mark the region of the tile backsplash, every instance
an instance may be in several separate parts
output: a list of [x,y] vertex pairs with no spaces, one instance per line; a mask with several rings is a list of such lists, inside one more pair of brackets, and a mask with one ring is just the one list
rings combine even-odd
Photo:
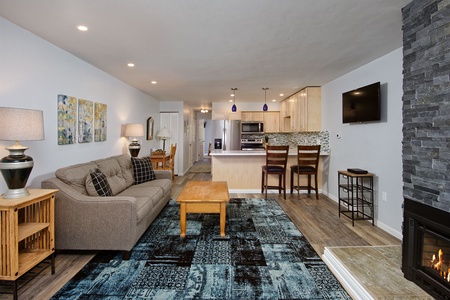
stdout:
[[313,145],[320,144],[322,153],[330,153],[329,136],[329,131],[318,131],[316,132],[304,132],[282,133],[270,133],[266,134],[269,138],[269,145],[284,145],[289,144],[290,148],[295,149],[297,145]]

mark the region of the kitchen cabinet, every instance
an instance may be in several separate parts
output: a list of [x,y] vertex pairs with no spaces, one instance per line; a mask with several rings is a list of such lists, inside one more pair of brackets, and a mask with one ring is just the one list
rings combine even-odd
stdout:
[[263,121],[263,112],[259,112],[253,111],[255,112],[247,111],[243,111],[241,114],[241,121],[247,122],[252,121],[264,122]]
[[264,124],[264,132],[270,133],[279,132],[280,130],[280,112],[278,111],[269,111],[265,112],[253,111],[243,111],[241,114],[241,121],[244,122],[263,122]]
[[240,112],[229,112],[228,114],[228,118],[226,119],[231,120],[241,120],[241,117],[242,113]]
[[321,130],[321,87],[306,87],[281,102],[280,131],[285,132],[319,131]]
[[269,133],[276,133],[280,131],[280,112],[276,111],[272,111],[268,112],[264,112],[263,118],[264,126],[264,132]]
[[212,120],[241,120],[241,112],[234,112],[223,110],[213,110],[212,113]]

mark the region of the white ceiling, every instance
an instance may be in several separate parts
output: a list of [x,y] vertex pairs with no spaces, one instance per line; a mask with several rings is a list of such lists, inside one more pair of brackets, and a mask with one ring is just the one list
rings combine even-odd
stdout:
[[[232,87],[237,87],[236,100],[244,102],[264,102],[263,87],[269,87],[266,98],[280,100],[305,86],[322,85],[346,73],[402,46],[402,24],[401,9],[411,0],[165,0],[0,0],[0,16],[7,19],[160,101],[185,101],[195,109],[210,108],[212,102],[229,101]],[[82,24],[90,29],[86,32],[79,32],[76,27]],[[129,62],[136,63],[134,68],[126,67]],[[152,80],[158,81],[156,85],[150,84]]]

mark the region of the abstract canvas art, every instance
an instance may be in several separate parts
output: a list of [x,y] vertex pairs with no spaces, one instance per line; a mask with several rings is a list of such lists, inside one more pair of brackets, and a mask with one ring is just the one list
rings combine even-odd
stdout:
[[97,142],[106,141],[107,135],[107,105],[101,103],[95,102],[94,109],[94,141]]
[[82,99],[78,99],[78,143],[87,143],[92,142],[93,138],[93,109],[94,105],[93,101]]
[[77,115],[76,106],[77,102],[75,97],[64,95],[58,95],[57,102],[58,124],[58,145],[72,144],[76,143],[76,113]]

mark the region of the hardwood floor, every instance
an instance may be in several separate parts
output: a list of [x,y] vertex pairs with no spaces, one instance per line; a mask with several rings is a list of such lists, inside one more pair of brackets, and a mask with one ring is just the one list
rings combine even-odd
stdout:
[[[400,240],[365,221],[358,222],[352,227],[351,221],[343,216],[339,219],[337,204],[327,197],[320,195],[319,200],[315,200],[315,195],[299,194],[288,195],[285,201],[281,195],[270,193],[270,197],[275,199],[286,212],[318,253],[322,256],[325,247],[332,246],[362,246],[385,245],[400,245]],[[95,253],[59,253],[56,257],[56,274],[50,275],[50,267],[44,270],[19,290],[19,299],[48,299],[55,293],[91,259]],[[211,173],[189,173],[184,176],[177,176],[172,191],[173,198],[177,197],[187,182],[193,180],[206,181],[211,180]],[[230,197],[251,198],[263,198],[263,194],[230,194]],[[0,295],[0,299],[12,299],[12,295]]]

